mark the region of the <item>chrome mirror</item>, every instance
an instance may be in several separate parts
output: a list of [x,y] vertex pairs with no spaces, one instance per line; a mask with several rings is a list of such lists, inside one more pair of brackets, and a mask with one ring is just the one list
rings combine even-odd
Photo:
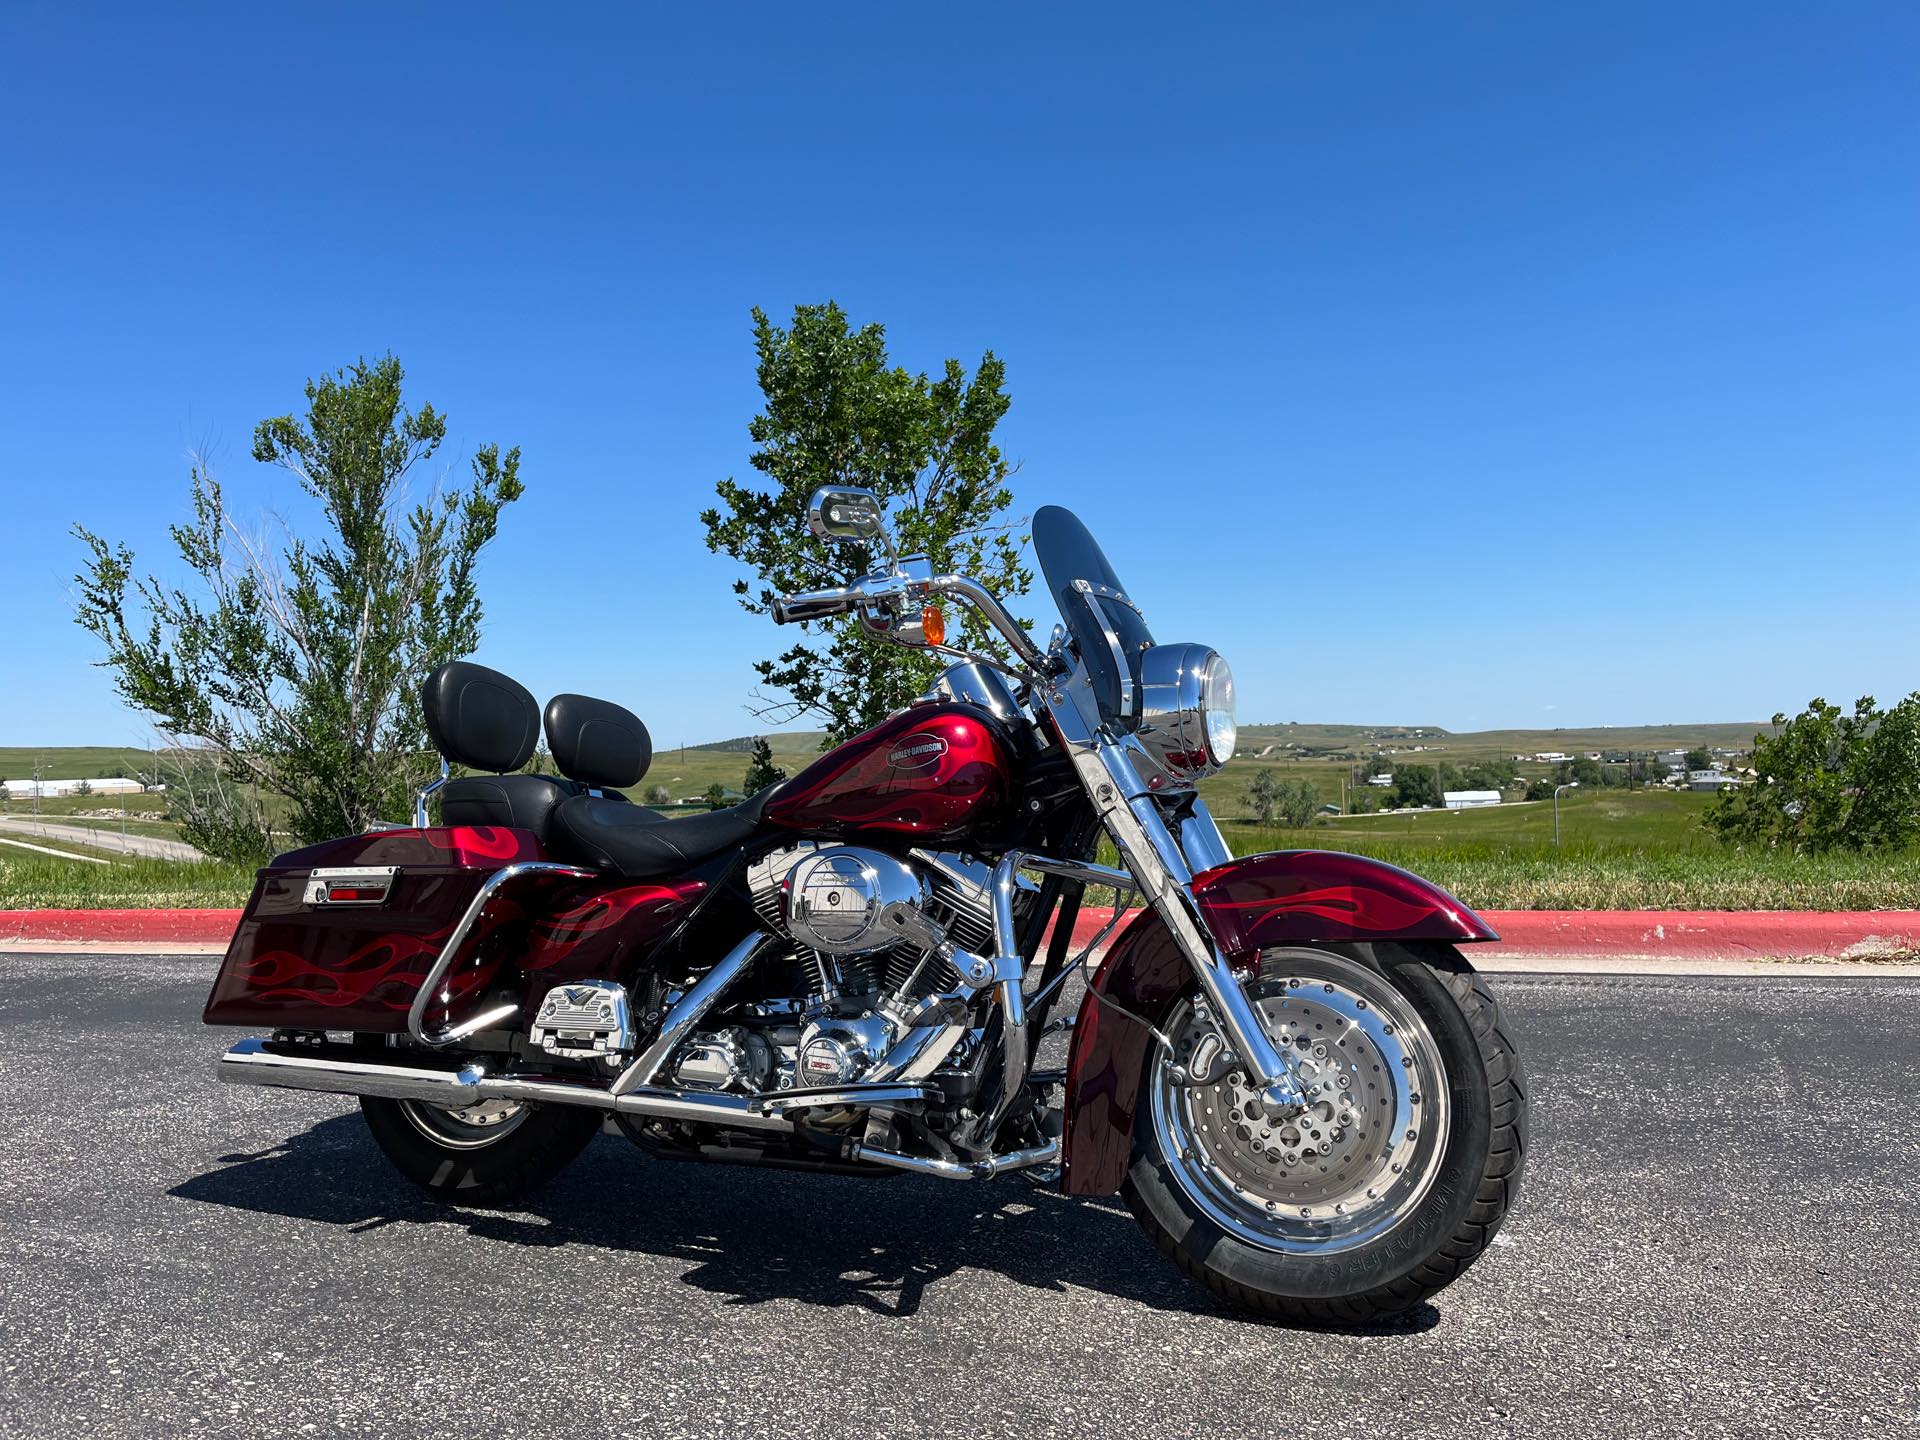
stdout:
[[884,510],[879,497],[870,490],[852,487],[826,486],[815,490],[808,501],[807,520],[810,531],[820,538],[841,541],[866,541],[882,535],[884,527]]

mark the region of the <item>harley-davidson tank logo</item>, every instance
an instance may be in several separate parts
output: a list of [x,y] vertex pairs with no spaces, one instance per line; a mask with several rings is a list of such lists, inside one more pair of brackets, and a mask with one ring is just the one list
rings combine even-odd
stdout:
[[887,755],[888,763],[895,768],[924,768],[935,764],[948,752],[949,746],[945,739],[930,734],[915,737],[896,747]]

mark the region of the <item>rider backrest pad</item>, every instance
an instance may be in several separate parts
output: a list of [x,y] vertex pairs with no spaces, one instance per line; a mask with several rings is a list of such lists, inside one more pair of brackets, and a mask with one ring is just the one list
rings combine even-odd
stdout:
[[645,774],[651,763],[651,741],[645,725],[631,712],[612,702],[576,694],[560,694],[549,702],[545,711],[545,730],[555,765],[566,777],[598,789],[632,786]]

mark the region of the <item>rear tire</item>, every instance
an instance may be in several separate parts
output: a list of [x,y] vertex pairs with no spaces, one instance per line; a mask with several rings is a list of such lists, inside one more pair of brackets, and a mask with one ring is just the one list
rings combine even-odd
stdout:
[[489,1206],[516,1199],[537,1189],[572,1161],[599,1130],[603,1116],[598,1110],[567,1106],[543,1106],[517,1101],[507,1113],[480,1105],[455,1111],[425,1102],[362,1096],[361,1107],[376,1144],[400,1172],[439,1201],[464,1205]]
[[[1233,1305],[1267,1316],[1311,1324],[1361,1323],[1410,1309],[1457,1278],[1491,1242],[1512,1202],[1524,1161],[1527,1125],[1524,1073],[1491,992],[1457,951],[1447,946],[1378,943],[1269,951],[1249,989],[1277,1042],[1297,1047],[1306,1077],[1323,1084],[1317,1108],[1296,1121],[1268,1113],[1237,1070],[1207,1087],[1181,1087],[1164,1052],[1148,1067],[1136,1116],[1134,1159],[1122,1193],[1155,1244],[1193,1278]],[[1209,1031],[1191,998],[1177,1007],[1166,1029],[1175,1038]]]

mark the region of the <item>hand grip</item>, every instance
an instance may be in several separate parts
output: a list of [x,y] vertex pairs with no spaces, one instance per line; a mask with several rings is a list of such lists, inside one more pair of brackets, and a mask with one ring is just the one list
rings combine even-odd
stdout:
[[855,597],[851,590],[842,587],[776,597],[772,603],[772,617],[775,623],[783,625],[839,615],[853,608]]

